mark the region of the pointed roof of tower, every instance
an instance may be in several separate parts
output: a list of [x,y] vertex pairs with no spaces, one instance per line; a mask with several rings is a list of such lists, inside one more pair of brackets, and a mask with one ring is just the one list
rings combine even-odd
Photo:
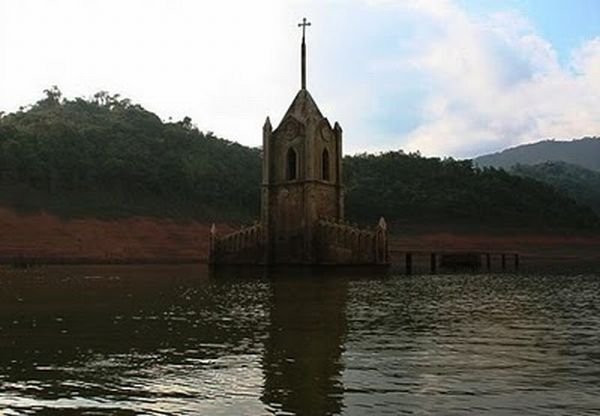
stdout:
[[306,125],[310,122],[319,121],[325,118],[319,109],[315,101],[306,88],[306,52],[305,33],[306,27],[311,25],[305,17],[302,22],[298,26],[302,27],[301,60],[301,89],[296,95],[281,121],[279,125],[280,126],[291,118]]
[[290,116],[292,116],[300,122],[306,122],[310,119],[319,119],[324,118],[316,103],[310,94],[306,89],[301,89],[297,94],[285,114],[281,121],[285,120]]

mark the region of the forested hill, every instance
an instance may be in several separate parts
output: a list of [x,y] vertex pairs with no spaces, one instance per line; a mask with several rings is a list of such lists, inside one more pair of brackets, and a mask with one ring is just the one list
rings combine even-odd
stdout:
[[543,163],[550,161],[559,161],[576,165],[596,171],[600,171],[600,137],[588,137],[583,139],[568,141],[560,141],[548,140],[507,149],[501,152],[482,156],[475,159],[476,164],[480,166],[490,166],[501,168],[508,169],[517,164],[526,165],[533,165]]
[[425,158],[412,154],[407,155],[400,152],[392,152],[379,155],[361,155],[344,158],[347,192],[346,204],[348,213],[354,218],[374,220],[378,213],[395,221],[437,224],[447,223],[477,226],[525,227],[530,228],[575,227],[579,228],[598,227],[598,218],[588,207],[579,205],[550,186],[536,180],[492,168],[478,169],[471,160],[458,161],[450,159]]
[[46,98],[27,109],[0,118],[0,182],[3,187],[0,198],[22,210],[47,210],[65,216],[122,217],[132,215],[215,218],[237,218],[246,219],[258,210],[257,186],[260,180],[260,152],[197,130],[186,116],[183,121],[163,123],[158,116],[127,100],[102,92],[89,99],[64,100],[57,89],[46,91]]
[[[65,217],[124,217],[137,215],[218,221],[245,222],[257,217],[259,209],[260,150],[245,147],[197,130],[189,118],[176,122],[165,122],[139,105],[106,93],[98,93],[91,99],[63,99],[57,89],[50,89],[44,99],[29,107],[0,117],[0,202],[21,211],[45,211]],[[493,169],[478,170],[470,161],[443,160],[391,152],[379,155],[361,155],[344,158],[347,215],[358,222],[372,222],[382,215],[391,221],[425,225],[458,224],[469,226],[507,226],[579,228],[599,227],[599,219],[589,208],[579,205],[549,186],[535,180]]]
[[546,162],[546,163],[534,165],[516,165],[511,169],[511,173],[528,177],[547,183],[577,201],[594,209],[600,215],[600,172],[583,168],[579,166],[562,162]]

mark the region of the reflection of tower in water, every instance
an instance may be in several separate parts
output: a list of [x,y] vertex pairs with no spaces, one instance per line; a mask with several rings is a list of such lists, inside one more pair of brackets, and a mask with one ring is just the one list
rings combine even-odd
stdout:
[[272,296],[270,314],[269,338],[265,343],[265,350],[263,360],[263,369],[265,376],[264,391],[261,399],[269,407],[300,415],[328,415],[340,413],[342,408],[343,390],[341,375],[343,368],[341,357],[346,329],[345,311],[347,292],[347,281],[343,279],[327,278],[316,276],[304,276],[292,280],[281,277],[272,279]]

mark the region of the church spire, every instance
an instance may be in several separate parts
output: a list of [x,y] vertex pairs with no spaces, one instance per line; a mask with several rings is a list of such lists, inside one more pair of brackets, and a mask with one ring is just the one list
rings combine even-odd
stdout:
[[301,89],[304,90],[306,89],[306,50],[305,35],[305,31],[306,27],[311,25],[311,23],[307,22],[307,18],[303,18],[302,22],[297,25],[302,28],[302,33],[301,56]]

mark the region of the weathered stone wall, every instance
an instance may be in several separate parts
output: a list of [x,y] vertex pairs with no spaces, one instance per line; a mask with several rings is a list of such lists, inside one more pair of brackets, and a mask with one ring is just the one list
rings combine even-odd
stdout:
[[300,232],[301,234],[305,227],[304,202],[305,189],[303,183],[290,183],[286,185],[277,187],[271,190],[270,201],[270,237],[277,243]]
[[[249,263],[294,264],[381,264],[386,262],[384,253],[387,242],[387,232],[378,228],[374,231],[362,230],[342,223],[344,216],[342,178],[342,130],[337,122],[333,127],[320,111],[308,91],[303,89],[297,95],[277,128],[273,130],[268,117],[263,127],[263,175],[261,195],[261,214],[260,243],[244,244],[238,240],[247,234],[253,235],[259,231],[241,231],[220,239],[215,238],[214,250],[215,262],[237,264]],[[331,222],[323,220],[331,217]]]
[[387,264],[389,261],[387,253],[387,230],[384,221],[381,221],[374,230],[365,230],[334,219],[323,219],[318,222],[316,235],[317,237],[316,241],[317,263],[322,264]]
[[215,264],[264,264],[266,261],[266,242],[264,230],[261,224],[256,224],[249,227],[245,227],[238,231],[231,233],[219,238],[216,234],[214,227],[211,229],[209,253],[209,262]]
[[211,250],[210,261],[214,264],[320,264],[324,265],[335,264],[354,264],[358,265],[381,264],[389,264],[388,253],[388,240],[386,224],[383,220],[373,229],[362,229],[336,219],[318,219],[310,233],[300,230],[285,233],[271,239],[269,244],[262,224],[257,224],[219,238],[211,230]]
[[314,237],[318,219],[323,216],[337,218],[339,210],[336,186],[330,183],[314,181],[298,181],[275,187],[270,192],[270,215],[269,236],[271,243],[271,249],[272,261],[276,263],[294,262],[294,263],[314,261]]
[[306,195],[307,211],[309,218],[313,218],[315,222],[320,218],[340,218],[339,214],[340,210],[338,204],[337,194],[338,190],[335,184],[326,182],[314,182],[306,185]]
[[269,182],[273,185],[280,184],[284,182],[288,182],[287,174],[287,157],[290,147],[295,151],[297,156],[296,165],[297,169],[296,176],[296,180],[298,180],[306,178],[306,161],[307,157],[306,150],[306,130],[304,126],[293,118],[288,118],[273,134],[269,140],[269,164],[270,178]]

